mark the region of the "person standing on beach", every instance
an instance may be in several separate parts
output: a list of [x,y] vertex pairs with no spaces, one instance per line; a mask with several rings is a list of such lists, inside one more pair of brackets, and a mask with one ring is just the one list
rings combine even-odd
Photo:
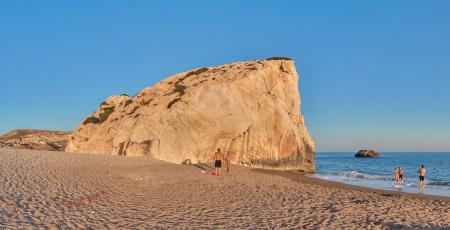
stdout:
[[215,175],[218,176],[221,174],[221,168],[223,159],[224,161],[224,156],[219,147],[214,155],[213,161],[215,162]]
[[419,175],[419,182],[420,188],[423,188],[425,184],[425,180],[424,182],[425,179],[426,169],[424,165],[421,165],[418,171]]
[[231,152],[228,152],[225,157],[226,165],[226,171],[227,175],[229,174],[231,162],[232,154]]

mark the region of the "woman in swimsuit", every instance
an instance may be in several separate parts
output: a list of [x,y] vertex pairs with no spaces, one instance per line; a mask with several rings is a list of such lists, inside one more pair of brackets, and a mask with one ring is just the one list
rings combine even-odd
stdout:
[[396,167],[394,171],[394,180],[397,182],[399,182],[399,167]]
[[402,181],[403,180],[404,172],[402,168],[400,166],[398,169],[398,175],[399,181]]

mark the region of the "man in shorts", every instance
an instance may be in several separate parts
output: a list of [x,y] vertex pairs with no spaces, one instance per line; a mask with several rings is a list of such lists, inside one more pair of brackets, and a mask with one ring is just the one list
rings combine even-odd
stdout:
[[215,164],[215,175],[218,176],[221,174],[221,168],[223,159],[224,161],[224,156],[219,147],[217,150],[217,151],[214,156],[213,160]]
[[425,180],[424,182],[425,179],[426,169],[424,165],[421,165],[418,171],[419,175],[419,184],[421,188],[423,188],[425,184]]

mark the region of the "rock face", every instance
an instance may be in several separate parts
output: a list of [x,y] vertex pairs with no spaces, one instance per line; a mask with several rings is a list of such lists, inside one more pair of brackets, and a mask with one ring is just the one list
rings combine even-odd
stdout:
[[379,156],[379,152],[378,152],[374,150],[362,150],[358,151],[355,155],[355,157],[377,157]]
[[85,118],[76,130],[66,149],[69,152],[110,154],[131,156],[142,155],[179,164],[189,160],[194,163],[203,162],[211,162],[216,148],[221,148],[230,158],[233,163],[252,167],[313,172],[315,168],[315,146],[306,128],[300,110],[300,98],[298,88],[298,77],[293,61],[287,59],[269,60],[261,61],[239,62],[209,68],[199,68],[172,76],[144,90],[132,97],[126,95],[112,96],[102,103],[96,112]]
[[38,130],[28,129],[18,129],[20,130],[15,130],[0,136],[0,148],[8,148],[31,149],[35,150],[56,151],[64,151],[65,148],[71,134],[71,132],[59,131]]

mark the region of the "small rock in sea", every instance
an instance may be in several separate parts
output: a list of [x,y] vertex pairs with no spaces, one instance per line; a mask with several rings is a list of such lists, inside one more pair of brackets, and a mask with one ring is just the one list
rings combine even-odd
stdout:
[[379,156],[379,152],[374,150],[362,150],[358,151],[355,155],[355,157],[377,157]]

